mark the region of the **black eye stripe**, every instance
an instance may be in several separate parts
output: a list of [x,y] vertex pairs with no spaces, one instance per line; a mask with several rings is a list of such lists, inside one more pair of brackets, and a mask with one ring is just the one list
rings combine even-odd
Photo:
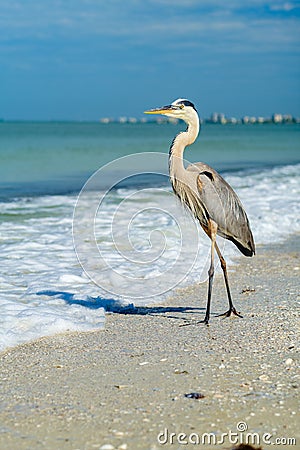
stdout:
[[173,105],[178,107],[183,108],[185,106],[186,106],[193,108],[197,113],[197,110],[194,105],[193,103],[186,99],[179,99],[175,102],[173,102]]
[[182,100],[184,101],[180,102],[186,106],[189,106],[196,110],[196,109],[193,103],[187,100]]
[[180,98],[178,99],[172,103],[172,105],[173,107],[183,109],[184,107],[184,106],[193,108],[197,113],[197,110],[194,104],[188,100],[183,98],[183,99]]

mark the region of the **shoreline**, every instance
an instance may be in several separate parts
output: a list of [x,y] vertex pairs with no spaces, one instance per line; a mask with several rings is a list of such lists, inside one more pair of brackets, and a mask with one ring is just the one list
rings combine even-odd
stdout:
[[[229,278],[235,307],[245,315],[243,319],[236,318],[222,319],[213,316],[226,310],[227,303],[222,274],[217,274],[214,283],[210,327],[196,323],[205,317],[207,283],[181,289],[164,304],[136,308],[129,313],[106,313],[105,329],[81,333],[66,333],[40,339],[4,350],[0,355],[1,367],[0,448],[13,449],[85,449],[100,448],[105,444],[122,449],[194,448],[177,441],[179,433],[191,436],[213,433],[219,439],[222,433],[237,431],[237,424],[244,422],[249,433],[258,433],[261,440],[265,432],[271,434],[272,438],[295,438],[300,443],[297,421],[299,381],[296,370],[297,364],[297,290],[300,266],[299,255],[299,240],[296,235],[282,243],[258,248],[258,254],[253,258],[239,258],[236,264],[229,267]],[[165,445],[159,443],[157,437],[161,432],[161,442],[164,438],[166,429],[175,435],[171,446],[169,435]],[[195,391],[204,397],[196,400],[184,396]],[[215,448],[231,448],[228,438]],[[211,445],[198,445],[202,448],[211,448]]]

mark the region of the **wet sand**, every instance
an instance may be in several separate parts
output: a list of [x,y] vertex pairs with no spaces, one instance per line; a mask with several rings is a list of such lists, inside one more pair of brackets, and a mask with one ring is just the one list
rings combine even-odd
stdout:
[[[281,245],[258,248],[258,256],[239,259],[239,264],[230,268],[230,281],[235,305],[245,318],[217,319],[214,315],[225,311],[227,307],[226,295],[221,274],[215,277],[210,327],[196,322],[204,318],[207,285],[203,284],[180,290],[166,303],[146,308],[137,308],[125,314],[108,314],[104,331],[85,333],[68,333],[45,338],[10,349],[1,354],[0,421],[0,448],[9,450],[38,449],[102,449],[217,448],[230,448],[248,433],[253,434],[254,443],[266,449],[277,439],[282,439],[275,448],[300,448],[299,424],[299,380],[297,372],[297,346],[299,331],[297,308],[300,268],[298,236]],[[184,396],[190,393],[199,393],[201,398],[195,399]],[[286,445],[290,438],[298,439],[297,445]],[[207,445],[208,439],[216,439],[218,446]],[[200,444],[204,433],[209,433],[205,445]],[[239,436],[220,436],[231,431]]]

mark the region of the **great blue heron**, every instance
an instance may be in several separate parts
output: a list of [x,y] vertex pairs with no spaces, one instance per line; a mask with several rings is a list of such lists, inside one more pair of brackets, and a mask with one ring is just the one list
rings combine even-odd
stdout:
[[236,310],[232,301],[229,285],[226,264],[216,241],[217,235],[232,241],[245,256],[253,256],[255,252],[255,246],[247,215],[237,195],[228,183],[212,168],[204,163],[196,163],[184,168],[183,155],[186,146],[191,145],[197,138],[200,128],[198,113],[193,103],[185,99],[177,99],[171,105],[145,111],[148,114],[161,114],[172,118],[184,120],[187,124],[186,132],[180,132],[174,139],[169,150],[169,168],[171,184],[175,193],[197,219],[205,232],[211,240],[211,258],[210,267],[208,272],[209,278],[206,314],[203,322],[208,325],[210,314],[210,309],[214,269],[214,251],[218,254],[223,272],[229,304],[229,310],[219,316],[228,317],[232,314],[242,317]]

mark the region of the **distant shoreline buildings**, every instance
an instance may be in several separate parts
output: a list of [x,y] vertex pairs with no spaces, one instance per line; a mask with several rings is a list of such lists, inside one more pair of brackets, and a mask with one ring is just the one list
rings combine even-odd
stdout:
[[[242,118],[228,117],[223,113],[213,112],[209,118],[201,119],[201,123],[216,124],[220,124],[224,125],[229,124],[247,124],[283,124],[300,123],[300,118],[287,114],[274,113],[271,117],[255,116],[243,116]],[[123,116],[118,119],[108,118],[101,118],[99,122],[104,124],[113,123],[129,123],[133,124],[138,123],[159,123],[157,124],[170,123],[176,124],[180,121],[175,119],[166,117],[158,117],[150,120],[146,118],[139,119],[132,117],[127,117],[129,118]]]
[[271,117],[253,116],[243,116],[242,118],[238,119],[234,117],[227,117],[222,113],[213,113],[209,119],[205,119],[204,122],[208,123],[223,124],[236,124],[240,123],[245,124],[256,124],[273,123],[277,124],[282,123],[300,123],[300,118],[296,118],[289,114],[284,114],[274,113]]
[[[250,116],[246,115],[240,118],[232,117],[228,117],[223,113],[214,112],[209,118],[200,119],[201,123],[214,124],[220,124],[224,125],[229,124],[233,125],[238,124],[243,124],[247,125],[256,124],[300,124],[300,117],[294,117],[290,114],[273,113],[271,117],[255,116]],[[145,117],[139,118],[122,116],[117,119],[109,117],[100,118],[97,122],[103,124],[117,123],[122,124],[152,123],[163,124],[168,123],[175,124],[179,123],[179,119],[170,118],[163,116],[152,117],[151,119]],[[77,122],[77,123],[94,122],[95,121],[83,120],[7,120],[0,117],[0,123],[10,123],[19,122],[24,123],[37,122],[54,123]]]

